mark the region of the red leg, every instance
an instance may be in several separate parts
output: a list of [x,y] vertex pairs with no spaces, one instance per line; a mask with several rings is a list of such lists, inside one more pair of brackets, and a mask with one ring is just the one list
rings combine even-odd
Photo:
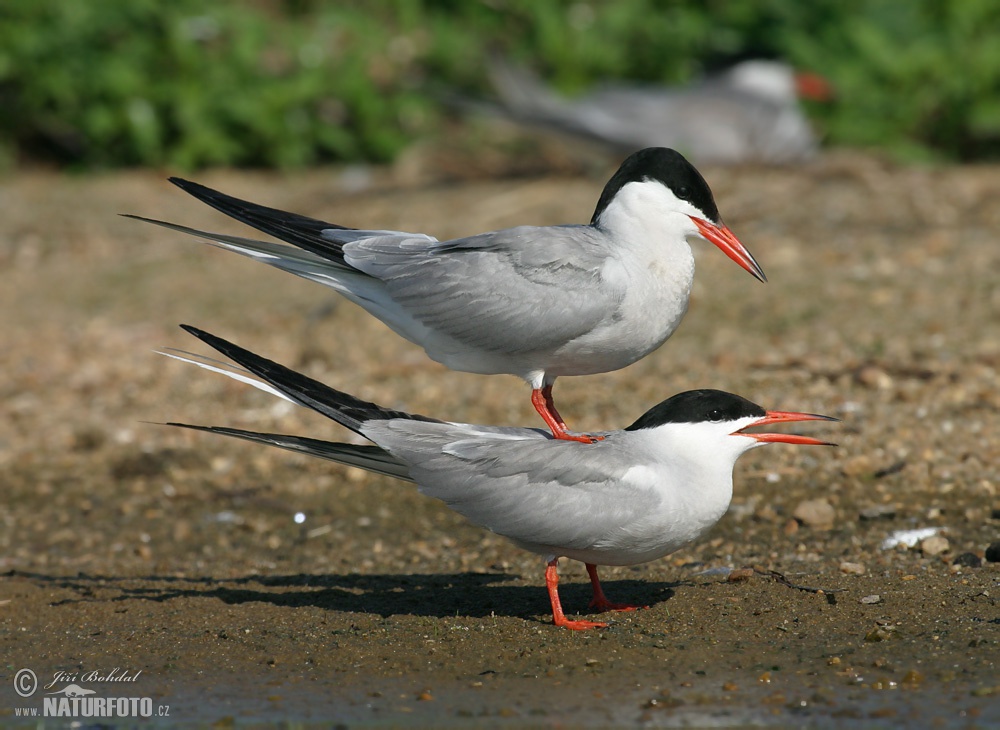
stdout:
[[577,620],[573,621],[566,618],[563,612],[558,594],[558,581],[557,566],[558,558],[554,558],[547,565],[545,577],[552,608],[554,625],[573,630],[583,630],[593,628],[606,628],[606,623]]
[[552,385],[532,390],[532,404],[551,430],[556,439],[577,441],[585,443],[593,443],[605,437],[599,436],[593,436],[585,434],[572,434],[568,432],[565,423],[554,406],[552,395]]
[[589,605],[590,608],[595,608],[598,612],[613,611],[631,611],[647,607],[643,607],[624,604],[612,603],[606,597],[601,586],[599,579],[596,565],[592,564],[585,564],[593,587],[593,598]]

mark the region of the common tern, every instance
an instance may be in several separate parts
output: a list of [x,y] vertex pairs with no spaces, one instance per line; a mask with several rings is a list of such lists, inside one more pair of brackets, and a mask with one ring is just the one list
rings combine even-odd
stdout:
[[612,603],[605,597],[597,572],[597,565],[632,565],[658,559],[699,538],[727,512],[733,489],[733,467],[740,454],[767,443],[833,445],[805,435],[751,432],[747,429],[778,423],[837,419],[809,413],[768,411],[744,398],[718,390],[694,390],[675,395],[653,407],[624,430],[604,432],[592,446],[555,438],[542,429],[485,426],[449,422],[389,409],[336,390],[206,332],[182,324],[183,328],[243,367],[236,368],[218,361],[176,351],[163,354],[224,374],[322,414],[376,444],[366,445],[336,443],[298,436],[175,423],[171,425],[232,436],[330,460],[416,483],[421,493],[438,499],[471,521],[511,540],[515,545],[545,557],[547,586],[555,625],[573,629],[604,627],[606,623],[566,618],[558,594],[557,560],[562,556],[585,563],[594,591],[590,606],[598,611],[631,610],[639,607]]
[[423,348],[431,358],[454,370],[483,374],[514,374],[531,384],[533,405],[557,438],[592,442],[594,437],[569,433],[552,400],[552,386],[558,376],[595,374],[620,369],[655,351],[675,330],[686,311],[694,273],[694,261],[687,237],[700,237],[711,242],[760,281],[767,281],[756,260],[723,222],[705,178],[681,155],[671,149],[649,148],[630,155],[605,186],[589,225],[523,226],[443,242],[423,233],[352,229],[240,200],[193,182],[170,178],[180,188],[224,213],[296,247],[208,232],[137,216],[130,217],[210,240],[213,244],[331,287],[372,314],[400,335]]
[[723,72],[686,87],[605,85],[577,98],[567,98],[554,91],[528,70],[497,60],[490,65],[490,76],[502,105],[499,109],[473,104],[519,123],[555,130],[591,140],[618,151],[653,145],[665,145],[680,149],[698,164],[735,164],[760,163],[776,165],[800,163],[814,156],[819,145],[799,102],[800,98],[823,100],[831,98],[830,85],[819,75],[797,72],[784,62],[754,59],[738,63]]

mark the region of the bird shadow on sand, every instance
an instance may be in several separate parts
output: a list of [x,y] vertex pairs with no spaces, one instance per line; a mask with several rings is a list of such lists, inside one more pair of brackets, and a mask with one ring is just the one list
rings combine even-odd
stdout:
[[[116,603],[132,601],[164,602],[185,598],[215,599],[227,604],[261,602],[280,607],[315,607],[333,611],[372,614],[382,616],[403,615],[443,617],[465,616],[478,618],[492,616],[534,617],[548,613],[549,603],[544,587],[537,585],[506,585],[520,577],[500,573],[334,575],[326,574],[254,575],[231,578],[156,576],[124,577],[81,574],[74,576],[55,576],[23,571],[10,571],[6,576],[21,578],[48,588],[58,587],[76,594],[54,599],[50,605],[58,606],[82,603]],[[610,600],[650,607],[671,598],[675,589],[684,583],[626,579],[601,581]],[[560,584],[560,597],[568,613],[588,614],[591,589],[587,581],[563,580]]]

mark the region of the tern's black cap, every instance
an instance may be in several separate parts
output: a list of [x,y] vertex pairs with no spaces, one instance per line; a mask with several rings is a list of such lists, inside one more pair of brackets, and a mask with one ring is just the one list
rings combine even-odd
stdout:
[[650,180],[658,180],[680,198],[689,202],[702,212],[709,221],[716,224],[720,224],[720,215],[709,186],[697,169],[678,152],[670,148],[655,147],[643,149],[629,156],[607,183],[597,204],[591,223],[595,224],[600,216],[622,188],[629,183]]
[[709,389],[703,389],[683,392],[666,399],[649,410],[625,430],[632,431],[655,427],[668,423],[693,423],[723,421],[736,421],[743,418],[752,417],[762,418],[767,414],[764,408],[740,396],[719,390]]

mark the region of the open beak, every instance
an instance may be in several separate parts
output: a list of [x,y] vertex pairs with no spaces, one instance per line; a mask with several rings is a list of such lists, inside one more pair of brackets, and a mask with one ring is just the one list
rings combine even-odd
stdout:
[[702,236],[717,246],[729,257],[761,282],[767,282],[765,274],[754,258],[725,224],[717,225],[695,216],[690,216]]
[[783,423],[803,421],[838,421],[839,419],[823,415],[795,412],[767,411],[764,417],[733,433],[733,435],[744,435],[752,438],[762,443],[784,443],[802,445],[836,446],[836,444],[805,436],[794,434],[772,433],[747,433],[746,429],[778,423]]

